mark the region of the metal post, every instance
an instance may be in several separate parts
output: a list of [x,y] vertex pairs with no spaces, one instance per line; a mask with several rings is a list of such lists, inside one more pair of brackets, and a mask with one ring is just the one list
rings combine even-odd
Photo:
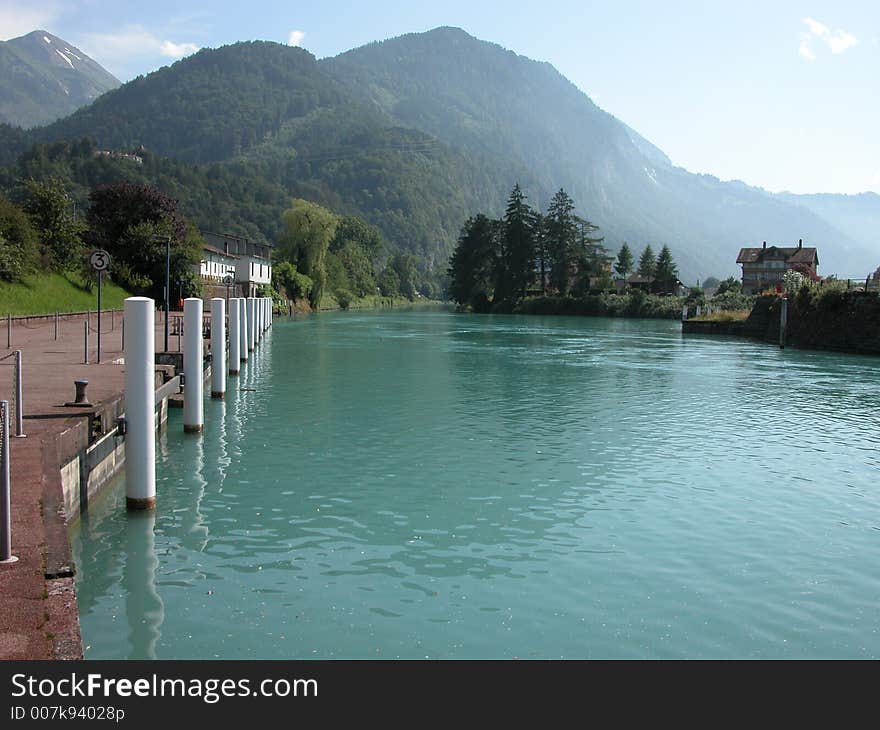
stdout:
[[19,350],[15,352],[14,364],[15,386],[15,405],[16,431],[15,436],[21,438],[25,437],[23,429],[23,385],[22,352]]
[[57,342],[58,336],[58,318],[59,320],[58,312],[56,312],[54,318],[54,338]]
[[168,343],[169,327],[168,322],[170,291],[170,235],[166,239],[166,257],[164,299],[164,315],[165,319],[164,326],[164,351],[167,352],[169,347]]
[[97,353],[96,362],[100,365],[101,357],[101,312],[102,306],[101,302],[102,288],[102,272],[100,269],[97,273],[97,300],[98,304],[97,315]]
[[248,353],[248,345],[249,339],[248,332],[247,309],[247,299],[243,297],[238,299],[239,307],[239,312],[240,356],[240,361],[247,361],[249,356]]
[[686,321],[688,317],[688,307],[686,304],[682,306],[682,310],[681,317],[682,321]]
[[184,352],[183,356],[185,380],[184,391],[184,431],[188,433],[202,432],[204,423],[203,412],[203,381],[204,377],[203,364],[204,360],[202,323],[203,319],[203,302],[201,298],[190,297],[184,300]]
[[155,323],[154,300],[143,297],[126,298],[124,305],[124,319],[130,330],[128,348],[124,351],[125,369],[126,442],[125,446],[126,468],[126,504],[128,509],[153,509],[156,503],[155,488]]
[[18,558],[13,556],[11,550],[11,511],[10,488],[10,456],[9,433],[9,406],[8,401],[2,400],[0,404],[0,453],[0,493],[0,563],[14,563]]
[[121,348],[124,352],[125,346],[125,318],[123,318],[121,329]]
[[7,318],[7,349],[11,348],[11,314],[8,313]]
[[84,323],[84,364],[88,364],[88,336],[89,322],[87,319]]
[[780,314],[780,322],[779,343],[780,349],[784,349],[786,344],[788,309],[788,301],[787,297],[783,297],[781,301]]
[[212,365],[212,380],[211,397],[219,399],[224,398],[226,387],[226,351],[225,300],[221,298],[212,298],[211,303],[211,343]]
[[238,375],[240,366],[240,346],[241,342],[240,325],[240,306],[238,297],[230,299],[229,320],[229,375]]

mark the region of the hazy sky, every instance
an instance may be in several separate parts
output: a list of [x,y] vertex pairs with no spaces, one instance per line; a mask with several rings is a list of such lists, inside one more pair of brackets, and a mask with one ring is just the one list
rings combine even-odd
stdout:
[[10,39],[40,27],[78,46],[122,80],[152,71],[202,47],[214,47],[239,40],[263,39],[300,45],[321,58],[376,40],[448,24],[535,59],[548,61],[604,107],[664,150],[678,166],[727,179],[737,179],[775,191],[853,193],[868,190],[880,192],[880,0],[779,0],[719,2],[624,0],[591,3],[583,0],[545,0],[537,2],[461,0],[427,3],[388,0],[299,2],[292,0],[212,1],[0,0],[0,39]]

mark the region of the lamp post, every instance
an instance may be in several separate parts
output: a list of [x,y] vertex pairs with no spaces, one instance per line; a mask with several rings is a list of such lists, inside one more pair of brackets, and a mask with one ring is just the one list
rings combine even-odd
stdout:
[[169,339],[169,324],[168,320],[169,316],[170,284],[170,236],[166,236],[165,240],[166,246],[165,275],[164,320],[164,352],[168,352],[169,348],[168,337]]

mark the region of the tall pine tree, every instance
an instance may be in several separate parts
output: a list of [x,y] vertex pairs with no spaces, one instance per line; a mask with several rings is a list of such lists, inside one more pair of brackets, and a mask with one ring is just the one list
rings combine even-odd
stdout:
[[673,293],[675,289],[678,278],[678,272],[677,267],[672,258],[671,253],[667,245],[664,245],[656,260],[654,290],[658,293],[665,294]]
[[574,202],[564,189],[560,189],[553,197],[547,211],[546,220],[547,243],[550,255],[550,283],[563,296],[567,296],[570,286],[570,278],[576,259],[576,251],[579,235],[577,219],[574,213]]
[[647,244],[640,257],[637,271],[640,276],[648,278],[655,276],[656,264],[656,259],[650,244]]
[[503,242],[496,288],[495,300],[511,303],[525,296],[526,289],[534,274],[536,233],[534,212],[528,204],[518,183],[511,192],[503,221]]
[[620,278],[625,279],[629,273],[633,270],[634,260],[632,253],[626,241],[624,241],[618,253],[617,259],[614,267],[616,272]]
[[475,311],[488,311],[493,295],[498,243],[498,222],[480,214],[467,220],[461,231],[456,248],[451,258],[448,273],[450,277],[450,292],[453,299],[463,306],[469,306]]

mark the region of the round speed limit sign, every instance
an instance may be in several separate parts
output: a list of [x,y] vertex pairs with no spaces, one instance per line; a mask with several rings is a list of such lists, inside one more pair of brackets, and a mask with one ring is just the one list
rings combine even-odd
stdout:
[[98,272],[106,271],[110,264],[110,255],[104,250],[99,249],[92,252],[89,259],[91,268]]

